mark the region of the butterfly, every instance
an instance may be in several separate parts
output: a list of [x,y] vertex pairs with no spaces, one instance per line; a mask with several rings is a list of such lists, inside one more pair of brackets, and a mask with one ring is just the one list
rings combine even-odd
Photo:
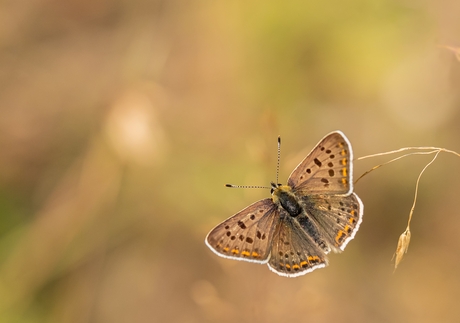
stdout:
[[267,263],[270,270],[282,276],[291,277],[299,276],[328,265],[327,254],[331,252],[341,252],[354,237],[359,228],[363,214],[363,205],[360,199],[353,191],[353,156],[351,144],[342,131],[335,131],[325,136],[293,171],[289,177],[286,185],[271,182],[271,198],[262,199],[245,208],[212,229],[204,241],[212,251],[222,257],[264,264]]

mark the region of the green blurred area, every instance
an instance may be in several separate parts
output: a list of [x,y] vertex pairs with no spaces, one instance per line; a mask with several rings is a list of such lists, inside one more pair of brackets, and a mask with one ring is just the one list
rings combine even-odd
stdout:
[[[342,255],[331,255],[329,267],[295,279],[279,277],[263,266],[218,258],[204,244],[205,235],[215,225],[257,199],[269,196],[266,190],[227,190],[223,184],[266,185],[275,178],[277,135],[283,136],[280,179],[284,184],[289,173],[327,132],[342,129],[353,145],[355,157],[410,146],[437,146],[459,151],[460,62],[447,46],[460,47],[459,1],[425,2],[362,0],[324,2],[286,1],[150,1],[140,0],[52,1],[3,1],[0,10],[0,322],[332,322],[459,322],[457,301],[460,296],[460,243],[456,237],[459,222],[460,159],[442,153],[422,178],[412,226],[412,242],[407,255],[394,275],[391,260],[399,235],[404,231],[413,198],[416,178],[430,157],[413,156],[382,168],[360,180],[355,189],[365,205],[363,226]],[[387,158],[355,162],[356,177]]]

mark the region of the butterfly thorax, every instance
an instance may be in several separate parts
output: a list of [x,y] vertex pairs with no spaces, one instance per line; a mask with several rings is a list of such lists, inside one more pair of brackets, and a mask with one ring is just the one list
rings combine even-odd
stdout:
[[272,197],[273,203],[281,207],[288,212],[290,216],[295,217],[302,213],[302,208],[298,202],[297,198],[293,192],[291,187],[287,185],[282,185],[278,184],[275,189],[272,184],[272,188],[273,186],[272,193]]

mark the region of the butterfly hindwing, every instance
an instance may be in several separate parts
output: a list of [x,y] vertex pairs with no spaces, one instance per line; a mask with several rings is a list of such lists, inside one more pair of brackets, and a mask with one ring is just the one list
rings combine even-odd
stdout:
[[363,205],[357,194],[353,193],[347,196],[333,195],[319,195],[305,196],[301,198],[302,204],[308,215],[318,226],[321,229],[322,235],[332,250],[339,252],[344,250],[348,242],[352,240],[359,227],[362,220],[363,210]]
[[282,276],[293,277],[303,275],[316,269],[327,266],[327,259],[323,250],[313,242],[311,238],[305,234],[294,219],[287,214],[281,216],[281,218],[276,227],[273,237],[271,249],[270,259],[268,264],[271,270]]
[[318,194],[322,193],[333,194],[341,194],[346,195],[352,193],[352,161],[353,157],[351,145],[346,137],[340,131],[336,131],[329,134],[322,139],[309,154],[294,170],[289,177],[288,181],[288,185],[298,192],[303,192],[306,194]]
[[277,206],[273,203],[272,199],[268,198],[259,201],[249,206],[223,222],[214,228],[207,236],[205,242],[216,254],[223,257],[254,262],[264,263],[267,262],[270,250],[269,249],[275,221],[279,219]]

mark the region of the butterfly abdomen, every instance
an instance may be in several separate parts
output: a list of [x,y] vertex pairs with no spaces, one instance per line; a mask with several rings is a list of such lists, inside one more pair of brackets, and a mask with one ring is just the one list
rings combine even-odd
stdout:
[[289,214],[290,216],[295,217],[299,215],[302,211],[302,207],[301,207],[292,191],[291,186],[283,185],[276,188],[273,192],[273,196],[272,198],[274,203],[278,205],[280,204]]

